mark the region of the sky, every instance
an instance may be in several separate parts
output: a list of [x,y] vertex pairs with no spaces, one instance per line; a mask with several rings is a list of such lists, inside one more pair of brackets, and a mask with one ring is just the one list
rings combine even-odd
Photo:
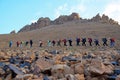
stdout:
[[61,15],[69,15],[73,12],[75,12],[79,13],[80,17],[85,18],[91,18],[97,14],[100,13],[100,15],[105,14],[112,18],[120,23],[120,0],[0,0],[0,34],[7,34],[14,30],[17,32],[18,31],[23,27],[26,25],[36,22],[40,17],[49,17],[52,21]]

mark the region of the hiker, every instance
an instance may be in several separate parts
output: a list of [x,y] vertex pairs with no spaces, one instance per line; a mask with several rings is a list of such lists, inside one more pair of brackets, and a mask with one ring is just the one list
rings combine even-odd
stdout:
[[103,46],[108,46],[107,42],[107,38],[102,38],[103,44]]
[[18,48],[20,44],[20,43],[17,41],[16,44]]
[[92,38],[88,38],[88,42],[91,47],[92,45]]
[[33,43],[32,39],[31,41],[30,39],[30,47],[32,47]]
[[68,39],[69,45],[70,46],[72,46],[72,39]]
[[67,40],[65,39],[63,40],[64,46],[67,46]]
[[57,46],[61,46],[61,40],[58,40],[57,42]]
[[98,39],[94,39],[94,42],[96,46],[101,46],[99,44],[99,40]]
[[13,42],[11,40],[9,43],[9,47],[12,47]]
[[76,45],[79,46],[80,46],[80,38],[76,38]]
[[39,42],[39,47],[42,47],[43,43],[40,39]]
[[25,46],[27,46],[29,42],[27,40],[25,43]]
[[47,42],[48,47],[49,46],[51,46],[51,41],[49,39]]
[[20,45],[21,49],[22,47],[23,42],[21,40]]
[[114,38],[110,38],[110,47],[114,47],[115,45],[115,39]]
[[52,42],[53,47],[54,46],[55,46],[56,43],[54,39]]
[[82,38],[82,46],[86,46],[86,38]]

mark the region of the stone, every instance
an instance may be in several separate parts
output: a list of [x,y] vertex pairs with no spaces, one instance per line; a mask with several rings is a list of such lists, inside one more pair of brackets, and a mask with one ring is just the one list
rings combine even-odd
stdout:
[[91,61],[91,63],[88,68],[87,68],[90,73],[94,75],[100,75],[104,74],[105,70],[105,65],[100,61],[95,59]]
[[84,74],[84,65],[81,63],[77,63],[79,64],[75,64],[74,67],[74,73],[77,74]]
[[75,75],[70,74],[66,74],[65,77],[67,80],[76,80],[74,76]]
[[120,75],[117,75],[116,80],[120,80]]
[[85,80],[84,74],[75,74],[75,79],[78,80]]
[[9,64],[8,66],[10,69],[11,70],[18,75],[23,75],[24,74],[19,68],[12,64]]
[[73,74],[73,71],[69,66],[61,64],[58,64],[51,67],[51,72],[53,76],[59,78],[57,79],[63,78],[65,78],[63,77],[67,74]]
[[47,68],[51,67],[52,65],[50,62],[46,61],[45,60],[40,58],[41,59],[39,59],[34,63],[33,63],[31,67],[33,68],[33,73],[36,74],[37,74],[43,71]]
[[0,75],[6,74],[5,73],[5,72],[1,67],[0,69]]
[[7,75],[8,76],[4,79],[7,80],[12,80],[12,74],[11,74]]
[[22,75],[17,75],[15,79],[18,80],[32,80],[33,74],[26,74]]
[[107,65],[105,66],[105,70],[104,74],[113,74],[114,66],[112,65]]
[[96,77],[95,77],[90,80],[100,80]]

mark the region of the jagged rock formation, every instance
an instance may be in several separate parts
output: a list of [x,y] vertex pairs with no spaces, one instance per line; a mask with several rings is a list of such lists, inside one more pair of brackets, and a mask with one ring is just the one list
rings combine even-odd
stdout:
[[56,24],[54,25],[59,24],[63,24],[65,22],[76,20],[80,19],[79,14],[77,13],[72,13],[72,14],[68,16],[66,14],[65,16],[61,16],[53,21],[52,21],[47,17],[45,18],[41,17],[43,18],[39,18],[39,20],[35,23],[30,24],[32,25],[28,25],[24,26],[21,30],[20,28],[20,31],[17,32],[22,32],[29,31],[42,28],[43,27],[48,26],[52,24],[52,25]]
[[48,17],[44,18],[42,17],[41,19],[40,17],[36,23],[32,23],[31,25],[27,25],[22,28],[19,32],[31,31],[32,30],[39,29],[43,27],[48,26],[50,25],[51,21]]
[[66,15],[61,16],[53,21],[54,24],[64,24],[62,23],[75,20],[79,20],[80,18],[78,13],[72,13],[72,14],[68,16]]
[[104,14],[101,16],[98,14],[97,15],[90,20],[90,21],[97,22],[106,23],[110,24],[114,24],[118,25],[118,23],[119,22],[115,21]]
[[81,22],[84,22],[85,21],[85,23],[90,21],[91,22],[95,22],[106,23],[114,25],[113,24],[119,25],[117,24],[119,23],[115,21],[104,14],[101,16],[98,14],[94,17],[92,19],[88,19],[88,21],[86,18],[86,22],[85,19],[80,18],[79,14],[77,13],[71,13],[73,14],[66,16],[68,15],[62,15],[58,17],[58,18],[53,21],[51,21],[48,17],[44,18],[43,17],[38,19],[39,20],[35,23],[30,24],[32,25],[28,25],[24,26],[22,29],[21,28],[19,32],[18,30],[18,34],[20,32],[24,32],[33,30],[43,28],[41,27],[45,27],[51,25],[55,25],[62,24],[69,21],[81,20]]
[[96,16],[91,19],[91,21],[93,21],[97,22],[101,20],[101,17],[98,13]]
[[15,34],[17,32],[14,30],[9,33],[11,34]]

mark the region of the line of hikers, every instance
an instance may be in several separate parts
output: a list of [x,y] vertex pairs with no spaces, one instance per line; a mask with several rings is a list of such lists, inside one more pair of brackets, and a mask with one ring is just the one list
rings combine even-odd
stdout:
[[[95,46],[100,46],[99,41],[98,39],[94,39],[94,40],[91,38],[87,38],[89,39],[84,38],[80,39],[81,38],[76,38],[76,46],[80,46],[81,43],[82,46],[86,46],[86,42],[88,42],[90,47],[91,46],[92,46],[94,42]],[[63,46],[60,44],[63,44],[65,46],[73,46],[73,40],[71,39],[62,39],[64,40],[59,40],[55,41],[57,40],[51,40],[53,41],[49,40],[47,42],[47,46],[56,46],[54,45],[59,46]],[[24,43],[25,47],[26,46],[29,44],[31,48],[33,46],[33,42],[31,39],[30,41],[22,42],[24,41],[19,42],[19,41],[16,42],[16,46],[18,47],[22,47]],[[107,38],[102,38],[103,46],[108,46],[108,40]],[[110,47],[114,47],[115,45],[115,39],[113,38],[108,39],[111,40],[110,41]],[[42,47],[44,45],[42,44],[46,44],[41,40],[39,40],[39,47]],[[11,40],[9,43],[9,47],[12,47],[13,42]]]
[[[31,48],[33,45],[33,41],[31,39],[30,41],[22,42],[24,41],[19,42],[18,40],[16,43],[17,48],[18,47],[22,47],[23,45],[28,46],[29,43]],[[10,41],[9,43],[9,47],[12,47],[13,43],[13,41]]]

